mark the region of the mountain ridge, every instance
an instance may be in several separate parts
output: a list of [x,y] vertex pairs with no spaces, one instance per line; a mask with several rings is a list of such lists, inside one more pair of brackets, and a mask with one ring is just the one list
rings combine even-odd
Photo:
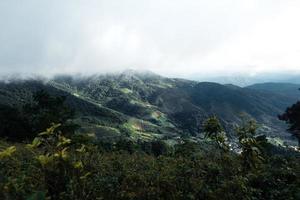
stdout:
[[[83,125],[83,131],[95,132],[100,136],[110,136],[112,129],[117,138],[125,132],[130,137],[137,139],[166,138],[188,135],[195,137],[201,135],[201,127],[204,120],[208,117],[214,115],[219,117],[226,130],[230,139],[234,140],[234,125],[242,122],[241,113],[257,120],[261,126],[261,130],[265,131],[271,137],[279,137],[286,140],[290,140],[289,135],[285,133],[285,125],[277,119],[277,115],[282,113],[286,107],[295,102],[294,98],[273,92],[260,90],[249,87],[244,88],[232,85],[225,85],[209,82],[200,82],[181,79],[163,77],[152,73],[135,73],[133,70],[125,73],[105,75],[97,75],[85,77],[77,77],[65,75],[57,76],[50,80],[43,82],[39,80],[35,82],[26,81],[19,84],[17,82],[5,83],[0,83],[0,103],[11,102],[16,93],[34,92],[37,88],[49,91],[55,94],[62,94],[68,96],[68,103],[73,107],[79,110],[77,121]],[[6,95],[11,92],[11,99]],[[105,128],[108,134],[103,134]],[[31,83],[35,88],[30,88]]]

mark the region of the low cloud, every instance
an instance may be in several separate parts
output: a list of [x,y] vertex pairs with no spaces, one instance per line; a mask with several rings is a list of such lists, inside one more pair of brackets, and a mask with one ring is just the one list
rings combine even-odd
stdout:
[[274,71],[300,71],[300,29],[298,25],[300,2],[295,1],[257,0],[242,1],[228,0],[224,1],[160,0],[147,1],[141,0],[117,1],[101,0],[97,1],[69,0],[62,1],[56,0],[49,1],[31,0],[25,1],[12,0],[0,2],[0,75],[17,74],[23,75],[37,74],[48,75],[60,73],[80,73],[85,74],[111,72],[127,69],[145,69],[166,75],[187,77],[196,73],[205,74],[246,73],[253,74]]

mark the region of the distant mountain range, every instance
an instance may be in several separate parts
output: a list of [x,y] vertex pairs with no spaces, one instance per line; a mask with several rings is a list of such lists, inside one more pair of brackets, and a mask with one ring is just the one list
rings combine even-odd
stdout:
[[241,87],[229,84],[225,85],[209,82],[200,82],[181,79],[163,77],[150,72],[126,71],[118,74],[98,75],[83,77],[67,76],[57,76],[50,80],[45,81],[37,80],[18,80],[0,83],[0,104],[18,106],[30,100],[33,92],[43,89],[54,95],[67,95],[67,103],[77,111],[76,120],[82,127],[82,131],[96,133],[99,138],[106,139],[112,139],[125,136],[135,139],[148,140],[158,138],[171,142],[176,137],[202,137],[202,122],[210,116],[215,115],[219,117],[229,135],[230,140],[235,140],[234,129],[235,125],[243,122],[241,115],[253,118],[261,125],[259,130],[271,137],[278,137],[287,141],[293,140],[285,131],[286,125],[277,119],[277,115],[283,113],[286,108],[296,102],[300,95],[300,85],[285,83],[271,83],[257,84],[246,87]]
[[244,87],[259,83],[285,83],[300,84],[300,76],[299,72],[295,73],[287,72],[286,73],[282,72],[280,73],[263,73],[251,75],[247,74],[232,74],[220,76],[211,76],[198,75],[196,74],[190,77],[189,78],[193,80],[200,81],[204,81],[215,82],[223,84],[232,84]]

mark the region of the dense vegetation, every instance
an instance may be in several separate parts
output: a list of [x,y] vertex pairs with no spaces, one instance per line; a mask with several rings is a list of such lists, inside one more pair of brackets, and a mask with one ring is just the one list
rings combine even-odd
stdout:
[[236,124],[242,123],[240,114],[244,114],[254,119],[261,125],[258,131],[263,132],[269,137],[288,142],[293,143],[292,139],[285,132],[285,125],[276,116],[281,113],[290,105],[296,101],[296,94],[290,92],[293,88],[280,85],[266,87],[274,89],[268,90],[256,86],[245,88],[232,85],[223,85],[215,83],[200,82],[162,77],[156,74],[129,71],[117,74],[85,76],[59,76],[47,81],[42,81],[38,79],[20,81],[0,82],[0,105],[6,105],[19,109],[25,102],[32,101],[32,95],[42,89],[48,92],[52,95],[65,96],[67,105],[76,111],[74,119],[81,127],[82,132],[94,132],[99,138],[118,138],[126,132],[136,139],[161,139],[173,141],[184,135],[202,138],[203,132],[201,126],[204,120],[213,115],[217,115],[227,134],[229,140],[233,141],[237,139],[234,129]]
[[[8,200],[29,199],[33,200],[38,199],[143,199],[222,199],[300,199],[300,154],[296,150],[270,144],[266,136],[257,131],[258,127],[254,120],[239,119],[242,123],[235,126],[233,133],[229,134],[224,127],[222,121],[215,116],[207,118],[202,124],[190,122],[204,133],[201,139],[182,134],[176,141],[157,137],[147,138],[135,137],[135,131],[130,127],[130,123],[136,122],[126,116],[106,108],[101,107],[90,99],[83,102],[90,102],[84,105],[78,98],[69,100],[59,95],[53,96],[44,91],[37,91],[25,103],[16,105],[2,104],[0,110],[0,199]],[[121,136],[111,139],[106,139],[90,132],[86,132],[75,123],[82,114],[87,111],[91,113],[95,113],[94,118],[88,117],[88,121],[95,120],[103,132],[107,126]],[[291,131],[298,130],[297,124],[299,117],[298,106],[293,106],[286,111],[291,115],[283,114],[284,119],[291,124]],[[115,102],[118,98],[113,98],[105,105],[126,111],[127,107],[116,106],[121,102]],[[90,95],[98,95],[99,101],[102,97],[103,91],[85,91]],[[148,94],[144,94],[141,88],[138,105],[143,105],[141,99],[146,98]],[[142,128],[155,132],[152,125],[144,124]],[[106,95],[115,96],[121,95],[114,91],[108,90]],[[204,101],[200,94],[192,101]],[[73,105],[79,105],[76,112],[68,107]],[[136,108],[136,116],[146,117]],[[235,144],[229,139],[233,134],[236,139]],[[125,94],[121,100],[130,103]],[[133,92],[124,89],[122,94]],[[160,120],[165,125],[168,121]],[[147,113],[150,110],[140,109]],[[112,128],[119,126],[118,131]]]
[[280,119],[287,122],[289,125],[290,123],[290,128],[287,130],[290,131],[298,140],[299,146],[300,144],[300,101],[298,101],[298,102],[294,104],[290,107],[288,107],[284,114],[280,115],[279,118]]
[[122,141],[112,144],[99,143],[93,140],[92,136],[86,135],[73,135],[72,139],[65,137],[58,129],[60,124],[53,126],[40,134],[29,144],[12,144],[1,141],[0,164],[0,183],[0,199],[44,199],[48,197],[52,199],[195,199],[217,199],[221,197],[225,199],[300,199],[300,171],[299,154],[280,149],[274,151],[273,147],[267,144],[263,145],[252,135],[251,124],[239,128],[240,135],[241,155],[220,148],[212,143],[201,144],[185,141],[171,148],[160,142],[147,142],[136,144],[129,141]]
[[65,103],[65,96],[60,96],[56,97],[49,95],[45,90],[40,90],[34,94],[31,102],[25,104],[19,108],[14,107],[5,105],[0,105],[0,137],[15,141],[21,141],[27,139],[32,139],[37,133],[41,132],[47,128],[53,123],[61,123],[60,129],[66,134],[72,134],[77,127],[75,124],[69,121],[74,117],[74,110],[70,109]]

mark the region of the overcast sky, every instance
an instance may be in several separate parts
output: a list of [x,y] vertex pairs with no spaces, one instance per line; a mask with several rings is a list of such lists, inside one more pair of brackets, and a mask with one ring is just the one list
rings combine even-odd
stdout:
[[246,73],[251,75],[273,71],[300,71],[300,0],[294,0],[128,0],[4,0],[0,0],[0,74],[28,74],[32,73],[45,75],[57,73],[87,73],[119,71],[125,69],[147,69],[164,75],[177,76],[187,76],[197,74],[203,74]]

